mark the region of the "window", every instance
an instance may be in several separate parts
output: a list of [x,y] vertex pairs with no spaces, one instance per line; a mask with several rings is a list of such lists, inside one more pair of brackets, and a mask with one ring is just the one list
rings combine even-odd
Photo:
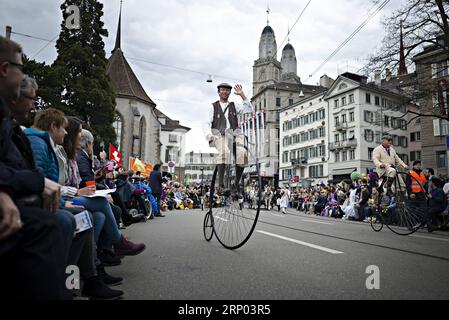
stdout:
[[421,160],[421,151],[412,151],[410,154],[410,161],[412,162],[416,160]]
[[146,136],[147,136],[146,131],[146,121],[144,117],[143,116],[140,120],[139,129],[139,141],[137,157],[141,158],[139,159],[143,159],[145,158],[145,154]]
[[372,160],[373,156],[373,154],[374,148],[368,148],[368,160]]
[[440,168],[446,168],[446,151],[441,151],[436,153],[437,161],[437,167]]
[[324,145],[320,145],[319,148],[319,155],[320,157],[324,157],[325,155],[325,147]]
[[449,123],[447,120],[439,119],[435,119],[433,120],[434,132],[434,136],[444,136],[449,135]]
[[335,134],[334,139],[335,137],[335,142],[339,142],[340,141],[339,138],[339,134]]
[[335,162],[340,162],[340,153],[339,152],[335,152]]
[[380,131],[376,131],[375,134],[375,141],[376,143],[380,143],[381,141],[381,133]]
[[389,117],[385,115],[384,118],[384,126],[389,127]]
[[113,124],[116,135],[116,142],[117,148],[119,151],[121,147],[122,131],[122,126],[123,124],[121,116],[117,113],[116,112],[114,120],[114,124]]
[[346,131],[342,133],[342,141],[347,141],[347,132]]
[[400,119],[400,126],[402,130],[407,130],[407,121],[403,119]]
[[436,78],[448,76],[449,75],[448,68],[449,64],[447,60],[446,61],[442,61],[437,63],[432,64],[432,78]]
[[339,106],[339,100],[337,99],[338,100],[334,100],[334,108],[338,108]]
[[366,103],[371,104],[371,95],[368,93],[366,93]]
[[413,142],[422,140],[420,138],[420,132],[414,132],[410,134],[410,141]]
[[276,106],[279,107],[281,106],[281,99],[282,98],[278,97],[276,99]]
[[369,111],[366,111],[365,109],[364,114],[364,118],[365,122],[372,123],[373,123],[373,116],[374,116],[373,112]]
[[323,165],[319,165],[317,166],[313,166],[309,167],[309,178],[322,177],[323,175],[323,170],[324,166]]
[[346,123],[347,122],[346,119],[346,114],[343,114],[342,117],[342,123]]
[[350,150],[350,160],[355,160],[355,150]]
[[350,94],[349,97],[349,104],[355,103],[354,102],[354,94]]
[[319,136],[320,138],[325,137],[325,129],[324,127],[320,127],[319,130]]
[[283,157],[282,160],[283,158],[283,163],[287,163],[288,161],[288,151],[287,151],[283,153]]
[[293,99],[289,99],[289,106],[292,106],[293,104]]
[[342,154],[342,161],[344,162],[348,160],[347,157],[347,151],[343,151]]
[[355,131],[353,130],[351,130],[349,131],[348,140],[354,140],[355,138]]
[[319,110],[319,119],[321,120],[325,119],[325,110],[323,109],[321,110]]
[[347,103],[346,97],[342,97],[341,101],[342,99],[342,106],[346,106],[347,105],[346,101]]
[[375,105],[378,106],[380,105],[380,97],[379,96],[375,96]]
[[173,134],[169,134],[169,142],[171,142],[175,143],[179,140],[177,140],[178,136]]
[[335,120],[335,125],[338,126],[339,124],[339,117],[338,116],[334,118]]
[[349,117],[350,115],[350,120],[348,121],[353,122],[355,121],[354,112],[350,112]]
[[409,147],[408,146],[408,141],[407,137],[401,136],[400,139],[400,145],[405,148]]

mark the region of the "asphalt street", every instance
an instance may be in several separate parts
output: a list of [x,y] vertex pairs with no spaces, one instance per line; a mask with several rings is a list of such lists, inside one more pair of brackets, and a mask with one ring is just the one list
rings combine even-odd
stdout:
[[[133,241],[146,243],[147,249],[136,257],[126,257],[120,266],[108,268],[109,274],[124,276],[124,282],[119,288],[125,291],[125,299],[170,299],[226,300],[345,299],[449,299],[449,232],[430,233],[423,229],[410,236],[398,236],[386,228],[378,233],[371,230],[370,224],[305,215],[291,209],[286,216],[278,212],[262,210],[255,231],[249,241],[240,249],[233,251],[223,248],[215,238],[208,242],[204,240],[202,227],[205,211],[198,210],[168,211],[164,217],[133,225],[123,232]],[[378,281],[379,289],[368,289],[366,283],[372,283],[372,271],[367,272],[368,266],[377,266],[379,273]]]

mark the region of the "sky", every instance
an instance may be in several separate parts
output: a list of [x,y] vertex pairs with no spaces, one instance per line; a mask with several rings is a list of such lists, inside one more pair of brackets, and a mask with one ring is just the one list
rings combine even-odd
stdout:
[[[262,0],[123,0],[121,48],[147,93],[163,113],[192,129],[186,136],[186,152],[210,152],[204,136],[207,129],[207,111],[211,103],[217,100],[216,86],[221,82],[241,83],[248,97],[252,95],[252,67],[258,56],[259,42],[262,30],[267,24],[267,0]],[[309,75],[365,20],[377,1],[371,0],[312,0],[290,33],[290,43],[294,46],[298,62],[298,75],[303,83],[316,84],[324,73],[333,78],[346,71],[357,72],[364,64],[367,57],[379,47],[384,36],[383,18],[402,5],[405,0],[392,0],[334,57],[321,69],[311,77]],[[59,34],[62,17],[60,6],[63,0],[29,0],[25,1],[3,0],[0,15],[0,30],[3,35],[5,26],[10,25],[13,31],[45,39],[56,39]],[[274,30],[279,51],[278,58],[279,62],[287,33],[310,0],[269,0],[269,24]],[[12,38],[21,44],[26,55],[40,62],[52,63],[57,55],[54,43],[13,34]],[[107,58],[114,46],[121,0],[98,0],[104,4],[104,15],[102,19],[110,35],[104,39]],[[188,72],[162,66],[156,64],[163,64],[199,72]],[[240,97],[231,95],[231,101],[240,102]],[[212,75],[213,83],[205,82]],[[153,64],[141,60],[157,63]]]

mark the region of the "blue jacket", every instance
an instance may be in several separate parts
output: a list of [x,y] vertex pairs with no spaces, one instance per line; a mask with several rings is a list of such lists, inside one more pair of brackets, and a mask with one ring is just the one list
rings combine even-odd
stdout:
[[50,141],[50,137],[49,133],[31,128],[24,129],[24,132],[30,142],[34,155],[36,162],[37,167],[41,169],[46,178],[47,178],[58,183],[59,179],[59,166],[57,158]]

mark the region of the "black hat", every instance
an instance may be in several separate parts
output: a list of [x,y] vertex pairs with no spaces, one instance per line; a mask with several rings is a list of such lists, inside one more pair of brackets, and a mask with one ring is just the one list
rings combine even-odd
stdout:
[[222,87],[232,89],[232,86],[228,83],[222,83],[218,85],[217,88],[217,89],[221,89],[219,88]]
[[413,162],[413,166],[417,165],[418,164],[422,164],[421,160],[416,160]]

